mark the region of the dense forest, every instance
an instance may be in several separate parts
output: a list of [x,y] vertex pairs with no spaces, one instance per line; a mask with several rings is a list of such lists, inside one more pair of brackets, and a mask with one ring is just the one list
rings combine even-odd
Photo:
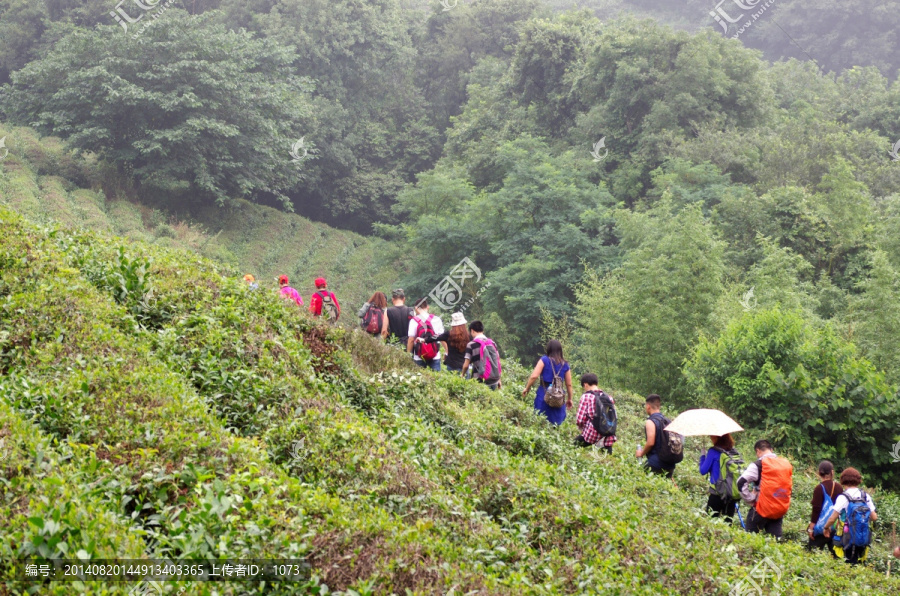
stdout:
[[897,81],[900,1],[855,0],[837,5],[816,1],[673,3],[647,0],[416,2],[393,0],[206,0],[145,2],[0,0],[0,119],[63,139],[68,149],[98,162],[127,184],[133,199],[161,210],[220,208],[224,219],[244,199],[301,214],[314,220],[382,238],[403,287],[423,296],[465,257],[476,263],[488,284],[462,288],[506,355],[529,363],[547,337],[561,337],[577,365],[597,371],[605,385],[662,393],[681,404],[711,403],[740,414],[784,445],[864,466],[877,480],[897,482],[889,446],[900,439],[900,240],[900,85]]

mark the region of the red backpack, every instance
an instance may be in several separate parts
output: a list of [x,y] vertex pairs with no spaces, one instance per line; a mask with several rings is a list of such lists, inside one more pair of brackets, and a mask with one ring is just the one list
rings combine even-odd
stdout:
[[380,335],[382,331],[382,327],[384,311],[380,308],[378,308],[373,305],[369,307],[364,317],[363,322],[364,328],[367,333],[374,335]]
[[[418,356],[428,364],[439,355],[439,348],[437,342],[416,342]],[[423,322],[419,317],[415,317],[417,324],[416,338],[423,338],[435,335],[431,322],[434,316],[429,314],[427,319]]]

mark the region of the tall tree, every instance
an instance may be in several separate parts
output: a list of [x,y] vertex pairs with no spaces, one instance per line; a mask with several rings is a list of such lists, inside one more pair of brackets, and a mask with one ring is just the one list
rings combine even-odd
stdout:
[[161,19],[136,35],[123,35],[118,26],[77,29],[58,43],[47,56],[14,73],[12,84],[3,89],[3,110],[16,121],[34,125],[43,133],[65,137],[73,148],[93,152],[135,179],[143,188],[171,193],[187,190],[222,204],[233,198],[272,194],[291,205],[282,191],[295,185],[302,172],[289,155],[296,121],[308,114],[310,83],[286,72],[294,57],[290,49],[244,32],[232,32],[204,17],[192,18],[177,9],[169,9]]
[[309,165],[308,177],[291,192],[294,203],[301,213],[332,224],[368,232],[374,222],[384,221],[390,217],[389,209],[403,185],[413,180],[415,174],[431,166],[439,154],[439,133],[428,121],[415,76],[415,53],[404,12],[398,0],[277,0],[269,13],[254,20],[264,36],[296,48],[296,57],[288,72],[309,77],[316,81],[314,114],[298,126],[294,134],[315,146],[317,160]]
[[710,315],[723,288],[723,246],[703,216],[699,205],[692,205],[674,213],[671,203],[663,202],[645,215],[622,212],[619,226],[623,247],[627,248],[621,268],[607,274],[590,269],[577,287],[577,342],[582,364],[601,375],[604,382],[614,387],[626,387],[639,392],[671,395],[679,386],[681,364],[702,331],[708,328]]

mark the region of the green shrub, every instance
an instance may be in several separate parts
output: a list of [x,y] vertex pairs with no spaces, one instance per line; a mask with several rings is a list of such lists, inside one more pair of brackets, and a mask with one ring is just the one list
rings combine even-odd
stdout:
[[731,323],[717,340],[703,337],[685,368],[685,375],[695,394],[719,400],[738,421],[746,426],[765,428],[769,437],[810,457],[831,459],[838,465],[855,465],[872,478],[900,488],[900,479],[891,468],[891,445],[900,439],[900,400],[895,389],[871,363],[857,355],[855,347],[839,337],[831,325],[813,326],[797,312],[784,312],[777,308],[752,312]]

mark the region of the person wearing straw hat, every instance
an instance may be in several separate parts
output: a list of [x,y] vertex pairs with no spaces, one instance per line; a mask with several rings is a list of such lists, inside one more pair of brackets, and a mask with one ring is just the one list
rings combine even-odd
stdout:
[[442,334],[436,337],[434,341],[440,341],[445,348],[446,355],[443,362],[444,368],[453,373],[461,373],[463,369],[464,365],[467,346],[470,340],[470,334],[466,327],[467,322],[462,311],[451,314],[450,328],[445,330]]

